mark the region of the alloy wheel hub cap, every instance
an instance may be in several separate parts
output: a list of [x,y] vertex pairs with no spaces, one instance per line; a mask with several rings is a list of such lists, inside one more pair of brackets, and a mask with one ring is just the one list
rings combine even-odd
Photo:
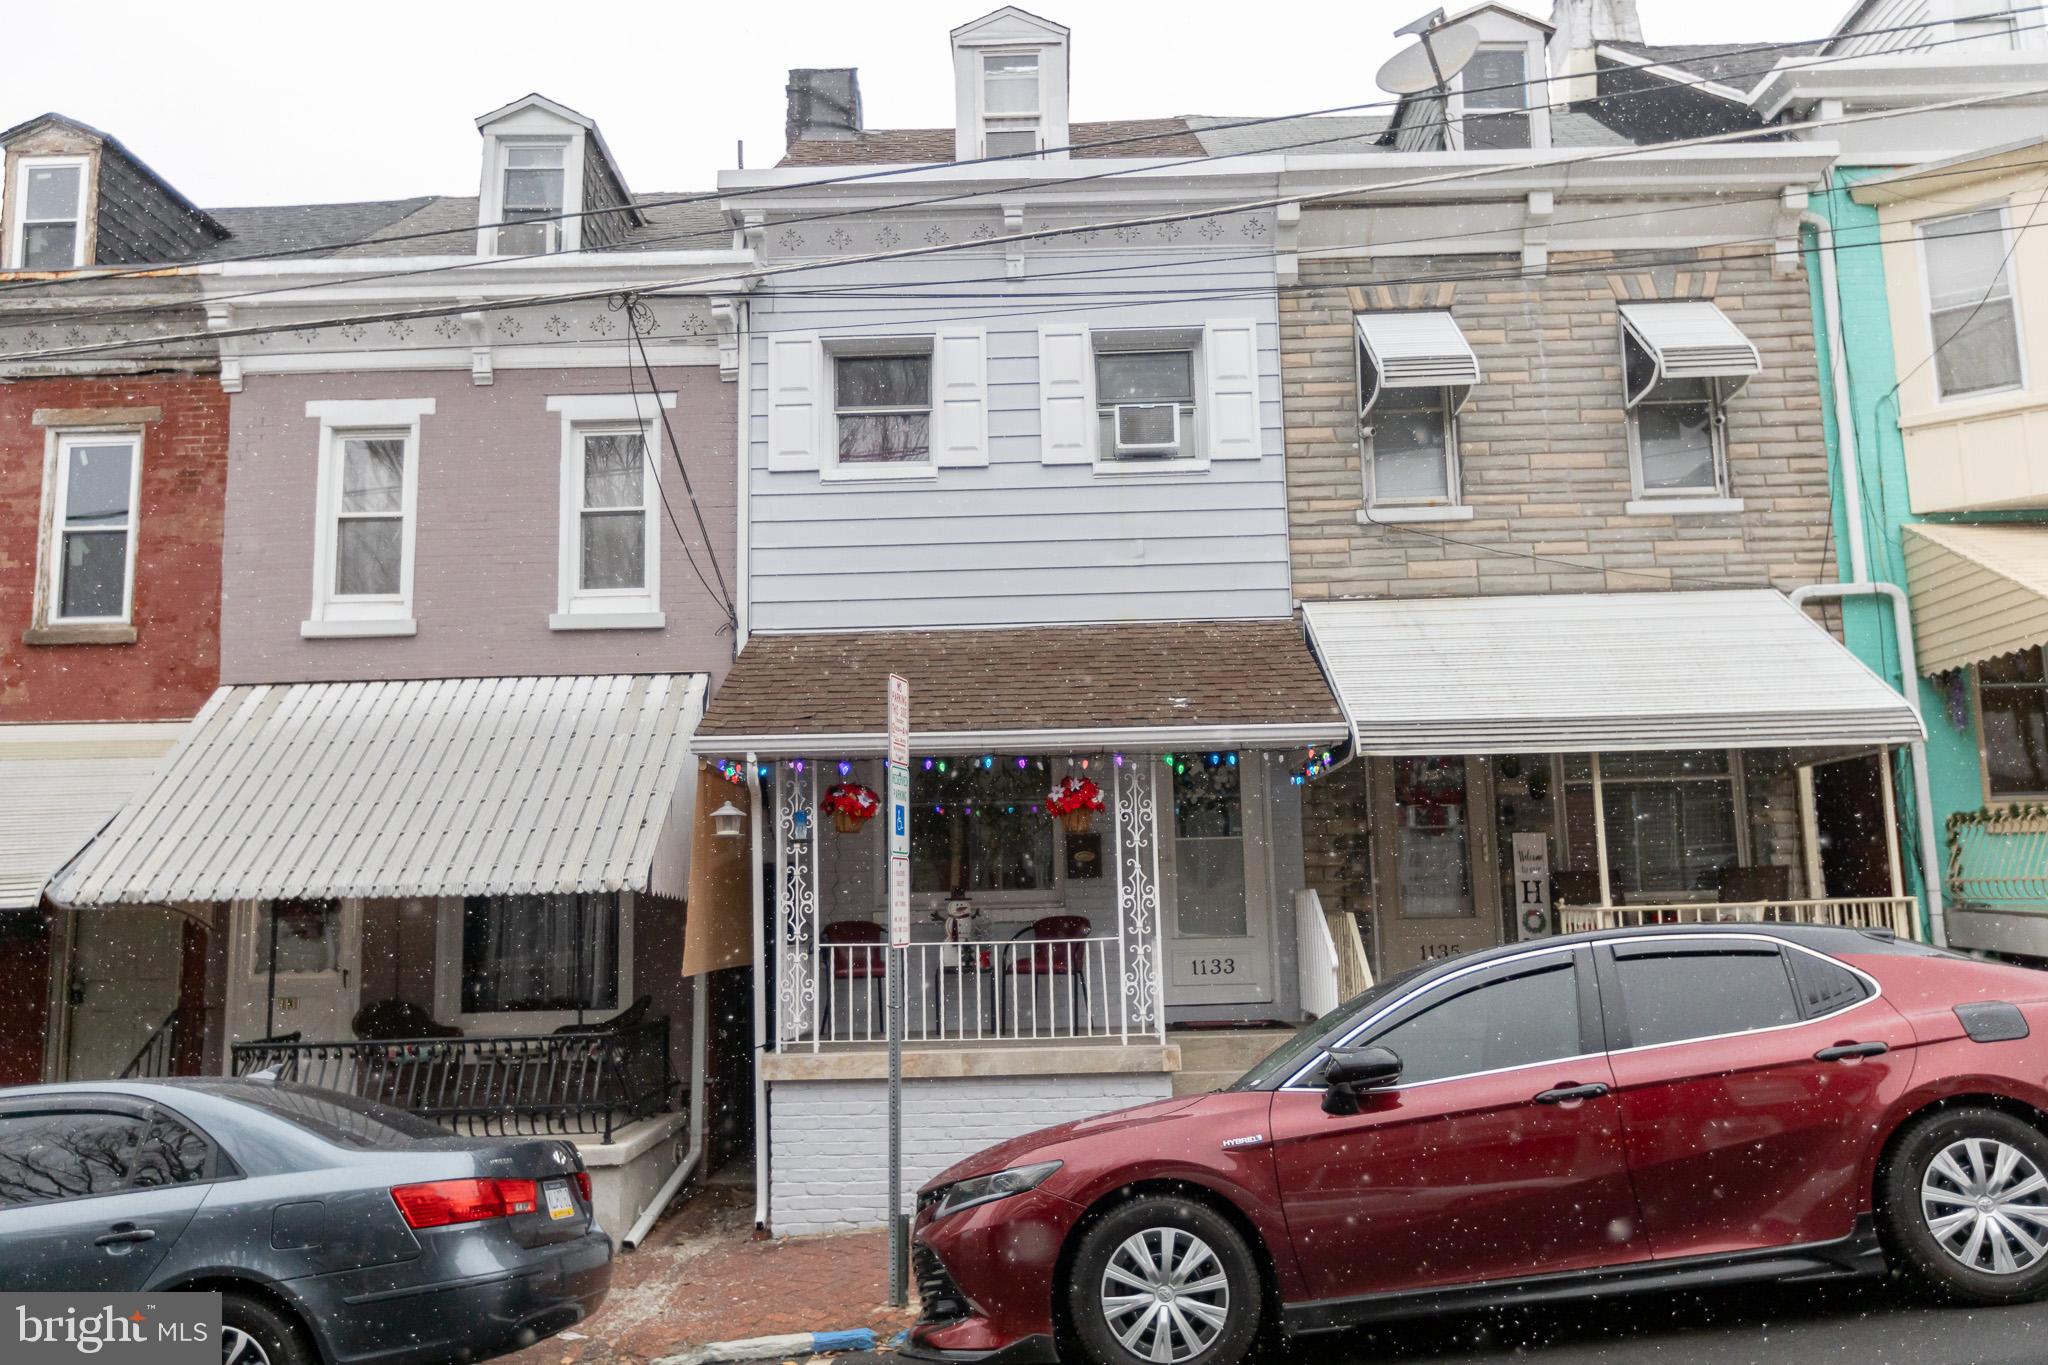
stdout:
[[1976,1272],[2001,1276],[2030,1271],[2048,1255],[2048,1178],[2031,1158],[2010,1144],[1991,1138],[1963,1138],[1949,1144],[1929,1163],[1921,1181],[1920,1200],[1925,1227],[1950,1258]]

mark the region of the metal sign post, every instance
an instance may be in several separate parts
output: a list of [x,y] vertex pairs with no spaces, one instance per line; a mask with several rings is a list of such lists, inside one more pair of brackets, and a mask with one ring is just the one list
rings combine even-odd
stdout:
[[909,683],[894,673],[888,678],[888,834],[889,940],[887,970],[888,997],[887,1020],[888,1054],[887,1122],[889,1282],[891,1306],[907,1304],[907,1262],[909,1219],[902,1214],[902,1042],[904,1030],[905,980],[910,933],[909,818]]

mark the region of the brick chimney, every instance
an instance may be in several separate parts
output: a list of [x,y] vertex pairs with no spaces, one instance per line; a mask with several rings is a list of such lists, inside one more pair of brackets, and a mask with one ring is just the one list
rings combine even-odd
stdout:
[[862,111],[856,69],[850,68],[790,69],[786,91],[787,100],[785,130],[786,144],[802,139],[850,140],[862,132]]
[[1550,100],[1576,103],[1597,98],[1595,47],[1609,41],[1644,42],[1643,34],[1635,0],[1554,0],[1550,21],[1555,30],[1548,44],[1548,59],[1552,81]]

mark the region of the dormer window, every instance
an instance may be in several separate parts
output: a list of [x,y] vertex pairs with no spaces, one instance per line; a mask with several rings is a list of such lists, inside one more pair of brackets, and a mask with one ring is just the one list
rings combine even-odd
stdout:
[[16,189],[16,229],[9,253],[13,269],[48,271],[69,270],[84,265],[84,221],[86,162],[85,157],[23,159],[19,166]]
[[1038,52],[982,53],[983,154],[990,157],[1025,155],[1037,152],[1041,146],[1040,58]]
[[1463,71],[1466,145],[1474,147],[1525,148],[1532,146],[1528,114],[1528,49],[1522,44],[1490,44],[1481,46]]
[[501,225],[496,232],[499,255],[545,254],[561,250],[565,204],[565,144],[560,142],[538,143],[506,142],[503,146]]

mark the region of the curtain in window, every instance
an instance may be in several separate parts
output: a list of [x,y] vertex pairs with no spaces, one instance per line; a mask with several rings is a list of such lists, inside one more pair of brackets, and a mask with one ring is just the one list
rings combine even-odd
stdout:
[[617,1008],[619,900],[611,895],[468,897],[464,903],[462,957],[462,1012],[467,1013],[577,1009],[604,1010]]

